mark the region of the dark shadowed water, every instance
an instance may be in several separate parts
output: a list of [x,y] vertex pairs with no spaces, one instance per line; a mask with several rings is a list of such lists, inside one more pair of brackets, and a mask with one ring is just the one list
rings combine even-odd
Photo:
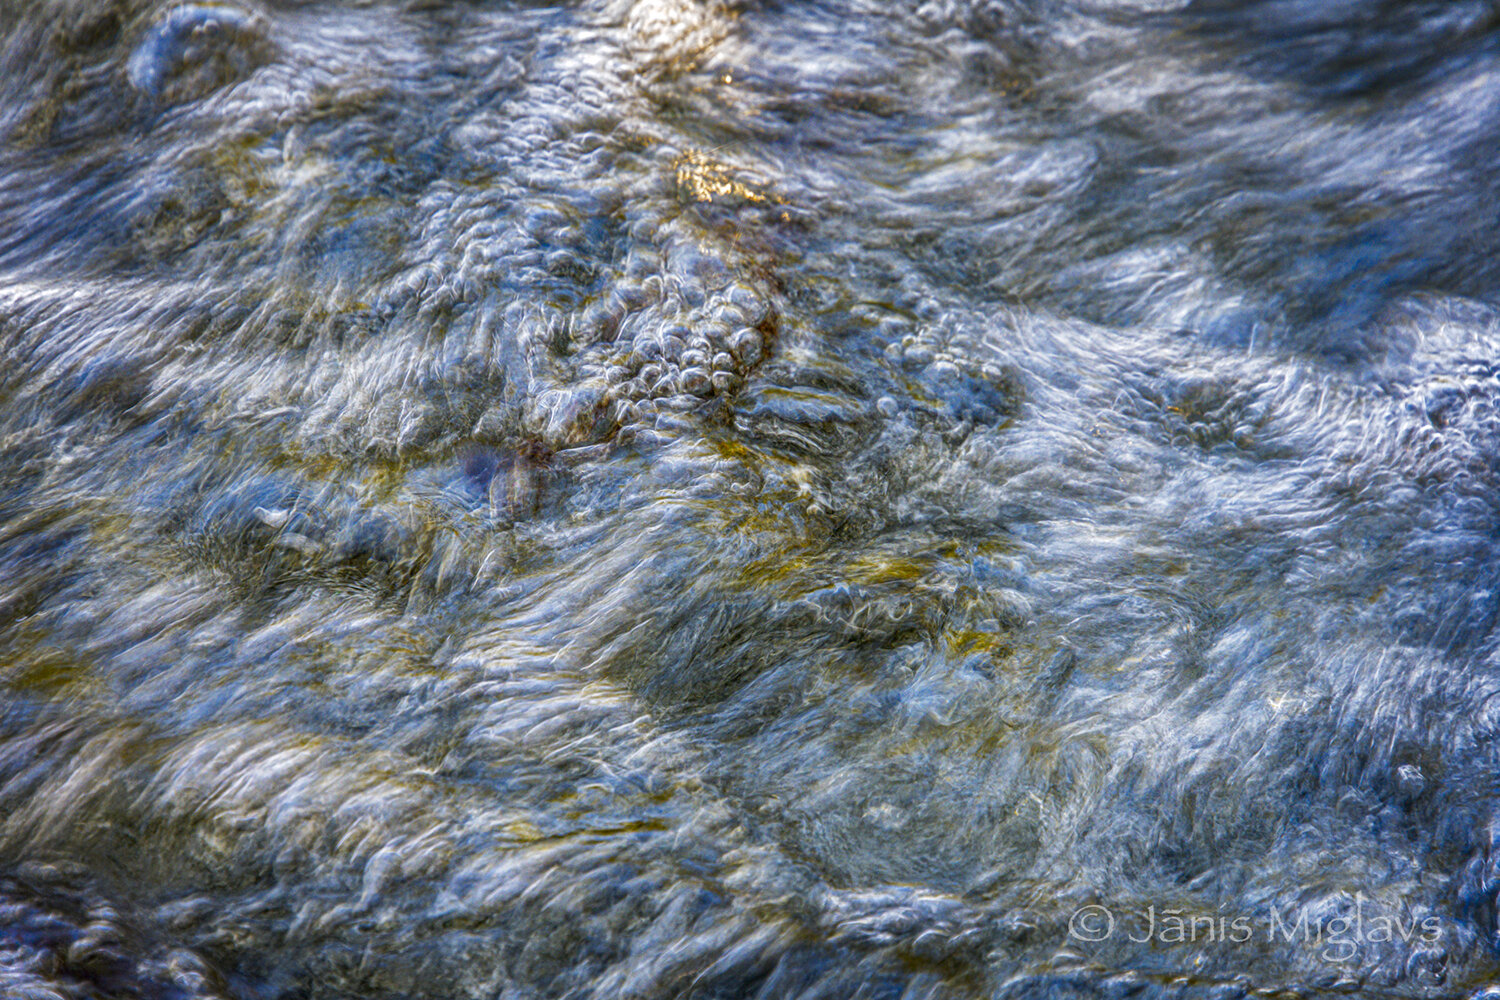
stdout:
[[1500,997],[1500,421],[1500,5],[1492,0],[938,0],[431,2],[0,0],[0,994],[5,1000],[211,998],[246,1000],[1148,998]]

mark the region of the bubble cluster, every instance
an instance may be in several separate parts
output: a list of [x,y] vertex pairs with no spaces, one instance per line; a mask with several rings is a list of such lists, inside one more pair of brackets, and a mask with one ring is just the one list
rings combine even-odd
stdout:
[[271,54],[264,19],[231,4],[187,4],[166,9],[146,30],[125,65],[130,85],[142,93],[169,104],[194,99],[248,74],[257,65],[268,60]]

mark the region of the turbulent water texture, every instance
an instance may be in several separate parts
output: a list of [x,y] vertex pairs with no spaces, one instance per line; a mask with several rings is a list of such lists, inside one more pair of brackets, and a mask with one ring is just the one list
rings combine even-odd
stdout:
[[136,0],[0,0],[0,992],[5,998],[761,998],[1500,997],[1500,337],[1500,6],[1487,0],[943,0],[143,3]]

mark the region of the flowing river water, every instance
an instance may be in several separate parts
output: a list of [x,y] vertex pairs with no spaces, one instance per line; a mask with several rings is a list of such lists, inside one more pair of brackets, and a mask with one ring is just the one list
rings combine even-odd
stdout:
[[146,3],[139,0],[0,0],[0,994],[8,999],[961,998],[1500,997],[1500,548],[1500,6],[1490,0],[940,0]]

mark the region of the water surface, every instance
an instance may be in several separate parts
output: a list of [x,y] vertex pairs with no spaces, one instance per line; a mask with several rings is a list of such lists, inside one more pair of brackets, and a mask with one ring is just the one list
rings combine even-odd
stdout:
[[1500,229],[1500,15],[1492,2],[1070,0],[219,3],[4,0],[0,28],[0,989],[13,998],[572,998],[1493,997],[1500,883]]

